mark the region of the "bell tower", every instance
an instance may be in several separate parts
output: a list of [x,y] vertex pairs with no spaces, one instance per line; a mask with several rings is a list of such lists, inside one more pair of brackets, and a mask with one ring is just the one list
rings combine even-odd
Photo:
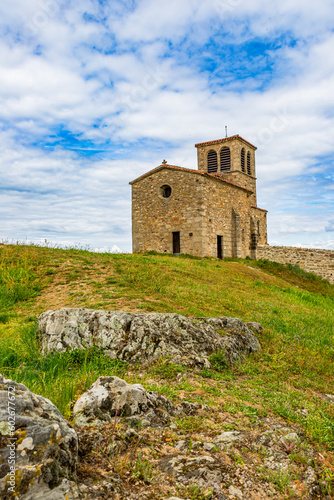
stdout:
[[255,162],[255,155],[256,147],[238,135],[222,139],[196,144],[198,159],[198,170],[220,178],[251,191],[253,198],[252,202],[256,207],[256,185]]

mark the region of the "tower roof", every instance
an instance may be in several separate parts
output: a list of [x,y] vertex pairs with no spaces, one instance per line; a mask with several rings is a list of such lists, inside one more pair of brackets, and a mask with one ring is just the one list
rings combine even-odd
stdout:
[[240,136],[239,135],[236,135],[228,137],[211,141],[204,142],[195,144],[196,149],[198,147],[209,145],[219,144],[222,143],[229,142],[229,141],[237,139],[245,143],[249,146],[255,150],[258,148],[252,144],[248,141],[244,139]]

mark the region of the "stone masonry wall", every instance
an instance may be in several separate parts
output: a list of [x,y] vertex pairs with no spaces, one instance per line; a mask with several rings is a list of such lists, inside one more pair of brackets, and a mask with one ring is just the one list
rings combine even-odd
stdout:
[[[197,256],[208,256],[217,257],[217,235],[222,236],[223,242],[223,256],[228,257],[234,256],[241,257],[252,256],[250,249],[251,233],[256,231],[258,242],[266,245],[266,213],[252,207],[252,197],[248,191],[224,183],[219,180],[180,169],[178,170],[167,167],[137,181],[132,186],[133,252],[145,252],[153,250],[162,253],[173,253],[173,232],[180,232],[181,253],[185,253]],[[163,185],[171,186],[171,195],[168,199],[162,197],[160,190]]]
[[251,175],[255,177],[255,148],[251,146],[240,138],[232,139],[228,139],[222,142],[218,142],[215,144],[206,144],[197,146],[198,166],[198,170],[205,172],[207,172],[207,156],[210,150],[216,151],[218,158],[218,173],[221,169],[220,160],[220,152],[223,147],[227,147],[230,148],[231,158],[231,171],[241,171],[241,151],[243,147],[245,150],[245,166],[247,170],[247,153],[249,152],[251,156]]
[[302,269],[308,272],[312,272],[334,284],[334,251],[318,249],[308,249],[295,247],[273,246],[266,245],[257,247],[257,259],[265,259],[284,264],[289,264],[297,265]]
[[[204,204],[203,238],[203,255],[217,257],[217,235],[223,236],[223,257],[242,257],[251,256],[250,246],[251,240],[251,218],[256,226],[256,232],[259,243],[266,244],[266,212],[260,211],[252,208],[252,196],[245,190],[236,188],[220,182],[214,182],[210,179],[205,178],[205,182],[203,186],[203,196],[205,201],[210,200]],[[257,222],[259,222],[259,235],[257,229]]]
[[[160,253],[173,253],[172,233],[180,231],[181,253],[187,253],[198,256],[202,256],[203,227],[202,229],[203,200],[201,186],[203,182],[203,177],[199,175],[193,175],[181,170],[163,169],[149,176],[132,185],[132,218],[133,252],[145,252],[154,250]],[[169,185],[172,190],[171,198],[166,199],[161,196],[160,189],[164,185]]]

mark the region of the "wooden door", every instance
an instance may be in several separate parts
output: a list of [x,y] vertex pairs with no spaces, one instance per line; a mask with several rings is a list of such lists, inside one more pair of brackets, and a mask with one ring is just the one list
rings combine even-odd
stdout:
[[219,235],[217,235],[217,255],[218,259],[223,259],[223,237]]
[[180,254],[180,232],[173,232],[173,254],[177,255]]

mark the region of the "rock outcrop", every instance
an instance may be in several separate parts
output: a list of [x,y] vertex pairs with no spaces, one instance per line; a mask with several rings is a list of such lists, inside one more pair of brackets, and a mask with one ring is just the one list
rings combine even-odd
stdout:
[[[212,491],[211,500],[244,499],[253,498],[266,500],[282,497],[281,484],[274,479],[280,477],[286,486],[286,492],[295,498],[333,498],[325,493],[331,488],[331,483],[324,481],[319,456],[323,458],[314,444],[308,442],[301,426],[286,427],[286,422],[270,418],[257,417],[256,426],[250,426],[243,413],[227,416],[225,407],[216,408],[185,401],[175,407],[164,397],[152,392],[146,392],[140,384],[129,384],[116,377],[100,377],[76,403],[74,413],[78,423],[77,434],[66,422],[57,409],[50,401],[34,394],[23,385],[0,377],[0,500],[102,500],[106,499],[129,500],[172,500],[189,499],[196,492],[202,499]],[[128,426],[132,419],[139,419],[147,424],[136,430]],[[75,485],[77,460],[78,455],[80,459],[78,466],[79,485]],[[173,421],[168,429],[162,425],[169,420],[171,415]],[[291,460],[292,453],[299,457],[298,461]],[[223,430],[233,424],[234,431]],[[194,374],[193,383],[198,380],[198,374]],[[111,426],[107,424],[114,418]]]
[[73,416],[76,425],[80,427],[88,425],[100,426],[109,424],[113,418],[121,417],[125,417],[127,422],[131,425],[136,425],[140,423],[143,427],[152,425],[155,426],[163,425],[170,422],[170,415],[173,414],[173,407],[170,401],[165,397],[154,392],[147,392],[141,384],[129,384],[117,377],[100,377],[77,401],[73,410]]
[[160,464],[161,469],[167,472],[167,474],[174,477],[180,483],[185,484],[194,483],[203,488],[211,487],[214,490],[218,492],[221,490],[220,485],[222,478],[222,466],[216,459],[211,456],[205,455],[200,455],[195,457],[177,456],[170,459],[163,459]]
[[22,384],[6,379],[0,374],[0,499],[5,500],[13,500],[18,498],[22,500],[69,500],[80,497],[75,483],[78,454],[78,440],[76,432],[69,426],[59,411],[49,400],[35,394]]
[[142,364],[148,363],[161,357],[169,357],[175,362],[190,366],[210,367],[209,356],[213,353],[223,350],[230,363],[234,363],[247,355],[260,349],[260,345],[258,340],[246,324],[235,318],[222,317],[216,318],[187,318],[177,314],[154,313],[150,314],[138,314],[115,311],[102,311],[86,309],[75,309],[65,308],[57,311],[47,311],[39,317],[38,327],[44,353],[55,351],[60,352],[76,349],[84,349],[96,346],[103,349],[107,356],[132,363],[140,362]]

